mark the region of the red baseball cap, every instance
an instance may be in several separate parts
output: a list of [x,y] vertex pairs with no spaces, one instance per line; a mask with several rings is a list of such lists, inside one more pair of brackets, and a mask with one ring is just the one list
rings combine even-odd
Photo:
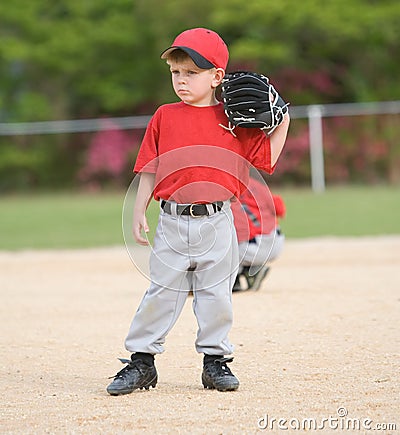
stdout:
[[164,59],[173,51],[177,49],[181,49],[187,53],[198,67],[204,69],[210,69],[214,67],[219,68],[226,69],[229,57],[228,49],[225,43],[217,33],[208,29],[202,28],[195,28],[184,31],[176,37],[172,45],[161,54],[161,58]]

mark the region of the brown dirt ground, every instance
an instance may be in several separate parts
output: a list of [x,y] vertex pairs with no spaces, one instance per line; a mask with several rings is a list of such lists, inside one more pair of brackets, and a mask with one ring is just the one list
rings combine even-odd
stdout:
[[[161,434],[174,433],[211,434],[300,433],[294,426],[313,418],[320,426],[323,419],[332,418],[319,433],[345,433],[335,427],[351,419],[372,419],[369,427],[377,429],[396,423],[397,430],[359,431],[355,433],[400,433],[400,235],[387,237],[343,239],[328,238],[287,241],[283,254],[273,266],[260,291],[233,294],[235,319],[230,338],[236,345],[235,360],[230,366],[241,382],[238,392],[223,393],[203,389],[200,382],[201,358],[194,350],[196,324],[189,299],[178,322],[168,337],[165,353],[156,358],[160,381],[155,389],[136,391],[128,396],[110,397],[105,390],[111,376],[122,366],[116,358],[129,356],[122,345],[129,324],[148,282],[132,264],[124,248],[70,251],[0,252],[1,302],[1,402],[0,432],[6,434]],[[145,264],[146,249],[135,253]],[[282,431],[271,419],[287,419],[280,422]],[[340,419],[337,412],[344,412],[347,408],[348,416]]]

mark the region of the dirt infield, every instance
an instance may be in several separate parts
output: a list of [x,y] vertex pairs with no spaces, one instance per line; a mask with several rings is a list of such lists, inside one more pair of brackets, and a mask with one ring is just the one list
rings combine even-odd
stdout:
[[[105,390],[111,376],[122,366],[116,358],[129,356],[123,347],[123,341],[133,314],[147,285],[147,280],[132,264],[123,247],[95,250],[0,253],[1,293],[1,410],[0,432],[6,434],[216,434],[297,433],[315,428],[321,433],[400,433],[400,236],[390,237],[347,239],[329,238],[287,242],[282,257],[274,264],[260,292],[233,294],[235,317],[231,340],[236,345],[235,360],[230,366],[241,382],[240,389],[232,394],[204,390],[200,382],[201,358],[194,350],[196,324],[189,299],[181,317],[167,339],[166,352],[155,359],[160,378],[156,388],[120,397],[110,397]],[[145,265],[147,252],[143,250],[137,253]],[[346,425],[357,430],[348,432]]]

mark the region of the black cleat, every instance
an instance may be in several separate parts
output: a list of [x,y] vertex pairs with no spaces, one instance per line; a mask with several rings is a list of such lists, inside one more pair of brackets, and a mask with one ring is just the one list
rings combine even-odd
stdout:
[[248,286],[248,290],[259,290],[262,282],[264,280],[270,269],[270,267],[265,264],[264,264],[256,274],[252,275],[250,275],[250,269],[249,267],[245,267],[243,271],[243,273],[246,279]]
[[202,377],[202,381],[204,388],[215,389],[219,391],[232,391],[237,390],[239,386],[239,382],[237,378],[232,374],[231,370],[227,367],[227,363],[233,362],[233,357],[229,358],[221,357],[205,363],[203,368]]
[[132,360],[120,359],[122,363],[127,364],[124,368],[115,375],[112,383],[107,387],[107,391],[109,394],[114,396],[128,394],[132,393],[135,389],[141,389],[145,388],[147,390],[151,387],[155,387],[157,383],[158,377],[154,364],[144,362],[142,359],[137,358]]
[[270,269],[267,265],[265,265],[255,274],[254,279],[254,280],[251,287],[249,287],[253,290],[257,290],[256,291],[260,289],[263,280],[264,280]]
[[234,285],[232,289],[233,292],[241,291],[242,289],[240,281],[240,275],[237,275],[235,281]]

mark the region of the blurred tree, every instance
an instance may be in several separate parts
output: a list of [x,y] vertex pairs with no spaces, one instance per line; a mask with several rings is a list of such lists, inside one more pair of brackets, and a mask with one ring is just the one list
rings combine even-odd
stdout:
[[230,69],[251,68],[266,73],[293,105],[320,102],[340,102],[399,99],[400,93],[399,71],[400,7],[398,0],[328,0],[322,4],[316,0],[266,2],[262,0],[220,0],[216,3],[209,0],[170,0],[164,3],[157,0],[59,0],[55,3],[45,0],[0,2],[0,79],[2,83],[0,94],[0,115],[3,120],[20,121],[98,116],[105,113],[112,115],[150,113],[161,103],[177,99],[173,94],[165,65],[158,56],[180,31],[190,27],[205,26],[220,32],[228,44],[231,54]]
[[232,65],[236,67],[243,65],[265,72],[290,96],[291,104],[305,104],[319,102],[349,102],[398,99],[400,95],[400,83],[398,79],[400,68],[398,57],[400,50],[400,2],[396,0],[329,0],[322,3],[317,0],[266,2],[262,0],[250,0],[244,3],[240,0],[220,1],[215,5],[214,20],[221,29],[230,46]]
[[128,0],[102,0],[83,2],[79,0],[62,0],[55,2],[49,2],[45,0],[20,0],[16,2],[1,2],[0,7],[0,34],[2,42],[0,49],[0,55],[2,66],[1,74],[7,84],[7,88],[2,96],[1,101],[6,117],[11,120],[29,120],[83,116],[92,116],[101,112],[117,113],[133,106],[140,100],[140,93],[135,92],[135,66],[136,60],[134,50],[135,46],[140,44],[141,36],[133,12],[132,2]]

